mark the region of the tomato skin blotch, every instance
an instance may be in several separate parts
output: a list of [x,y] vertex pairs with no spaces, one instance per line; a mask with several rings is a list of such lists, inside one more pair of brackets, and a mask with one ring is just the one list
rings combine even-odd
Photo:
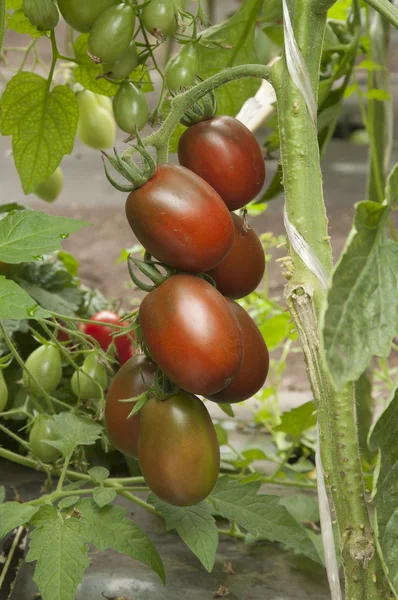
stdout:
[[207,181],[219,194],[230,210],[236,210],[243,207],[257,196],[261,190],[265,180],[265,165],[262,150],[252,132],[238,120],[229,116],[217,116],[211,119],[200,122],[188,128],[181,136],[178,148],[178,155],[180,164],[191,170]]
[[165,374],[182,389],[195,394],[204,395],[214,394],[228,385],[240,369],[243,358],[243,344],[241,331],[236,317],[225,298],[210,284],[203,279],[189,274],[178,274],[170,278],[146,296],[141,304],[139,314],[141,328],[144,341],[153,359]]
[[161,499],[175,506],[190,506],[204,500],[211,492],[217,480],[220,462],[220,452],[216,432],[207,410],[203,403],[193,395],[182,392],[165,400],[151,399],[145,404],[141,412],[141,426],[138,448],[138,457],[142,473],[150,489]]
[[147,390],[147,386],[152,387],[157,369],[156,365],[143,354],[137,354],[124,364],[116,374],[108,390],[105,407],[105,422],[110,441],[122,453],[130,457],[137,458],[141,411],[127,419],[135,404],[119,402],[120,399],[127,399],[136,397],[142,394]]
[[214,267],[224,258],[231,248],[234,240],[234,228],[231,215],[218,194],[202,179],[184,167],[165,164],[159,166],[153,178],[140,188],[130,193],[126,202],[126,216],[131,227],[138,239],[150,254],[165,264],[183,271],[195,273],[205,272]]
[[228,299],[228,303],[238,320],[242,332],[244,356],[242,366],[238,373],[229,385],[215,395],[208,396],[208,399],[218,403],[235,403],[243,401],[250,398],[261,389],[265,382],[268,374],[269,366],[269,354],[268,349],[261,333],[254,321],[246,311],[237,303]]

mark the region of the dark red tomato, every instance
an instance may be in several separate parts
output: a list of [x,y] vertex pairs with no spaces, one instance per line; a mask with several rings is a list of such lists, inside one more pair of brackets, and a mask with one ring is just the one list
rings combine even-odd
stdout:
[[[97,323],[98,321],[113,324],[118,324],[122,326],[127,326],[127,323],[120,323],[120,317],[114,312],[108,310],[104,310],[97,313],[90,318],[93,323],[86,323],[84,327],[84,333],[93,337],[99,344],[103,351],[107,351],[112,341],[115,328],[110,327]],[[118,336],[114,338],[114,342],[117,356],[118,356],[120,364],[124,364],[134,353],[133,334],[127,334],[129,335]]]
[[256,139],[249,129],[235,118],[228,116],[217,116],[211,119],[200,122],[188,128],[181,136],[178,148],[178,155],[180,164],[188,168],[207,181],[220,195],[230,210],[236,210],[244,206],[253,199],[261,190],[265,180],[265,165],[262,151]]
[[161,499],[175,506],[189,506],[204,500],[211,492],[217,480],[220,462],[220,452],[216,433],[210,417],[203,403],[195,396],[183,392],[165,400],[151,399],[145,404],[141,412],[140,435],[138,449],[138,457],[142,473],[150,489]]
[[137,454],[141,411],[130,418],[127,418],[136,403],[123,403],[118,400],[126,399],[138,396],[146,391],[145,384],[152,386],[157,366],[142,354],[137,354],[124,364],[116,374],[108,390],[105,407],[105,423],[110,440],[117,449],[128,456],[136,458]]
[[234,230],[230,214],[219,196],[204,180],[185,168],[173,165],[164,164],[159,166],[155,175],[143,186],[129,195],[126,204],[126,216],[133,231],[141,243],[151,255],[169,266],[185,271],[197,273],[206,271],[217,265],[233,246]]
[[228,385],[241,367],[243,354],[242,343],[242,336],[238,322],[226,299],[209,283],[198,277],[186,274],[179,274],[170,278],[146,296],[141,304],[139,312],[141,328],[144,341],[153,359],[167,376],[181,388],[190,392],[202,395],[214,394]]
[[244,220],[235,214],[231,214],[235,228],[235,238],[232,248],[225,258],[213,269],[209,273],[216,283],[218,290],[225,296],[235,299],[243,298],[255,290],[261,281],[265,270],[265,257],[262,245],[257,235],[253,229],[245,227]]
[[208,396],[208,399],[220,403],[236,403],[248,399],[261,389],[267,377],[269,368],[269,355],[267,347],[262,335],[255,323],[248,313],[237,303],[228,299],[229,306],[233,311],[237,318],[242,332],[243,338],[244,356],[241,368],[236,376],[228,386],[218,393],[214,395]]

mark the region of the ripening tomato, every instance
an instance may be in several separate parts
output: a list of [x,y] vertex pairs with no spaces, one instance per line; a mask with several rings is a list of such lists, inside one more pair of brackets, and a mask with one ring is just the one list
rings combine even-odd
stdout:
[[119,0],[58,0],[58,7],[65,21],[74,29],[80,32],[89,32],[94,23],[97,19],[106,9],[119,2]]
[[77,99],[79,110],[79,118],[77,130],[77,134],[83,143],[88,146],[95,149],[106,149],[111,147],[115,144],[116,128],[115,121],[108,109],[104,108],[104,101],[101,95],[97,95],[87,89],[77,94]]
[[152,387],[157,366],[143,354],[138,354],[125,363],[116,374],[108,390],[105,408],[105,424],[111,442],[119,451],[128,456],[137,458],[139,428],[141,411],[131,417],[127,418],[136,403],[121,403],[119,399],[127,399],[136,397],[145,392],[148,387]]
[[191,43],[184,46],[182,50],[174,57],[169,61],[166,67],[165,72],[166,83],[170,90],[177,90],[193,85],[195,78],[199,71],[199,65],[197,48],[196,44]]
[[[58,348],[50,344],[45,344],[34,350],[29,356],[26,361],[26,366],[30,373],[47,393],[51,393],[56,389],[60,382],[62,377],[62,371],[61,356]],[[40,397],[42,392],[38,385],[29,376],[24,369],[23,376],[23,381],[24,385],[32,395]]]
[[167,376],[181,388],[190,392],[205,395],[213,394],[227,386],[240,369],[243,357],[242,336],[237,319],[224,297],[210,284],[201,278],[186,274],[178,274],[168,279],[144,298],[139,311],[141,329],[144,341],[153,359]]
[[45,463],[51,463],[56,461],[61,456],[61,452],[57,448],[46,443],[46,439],[51,441],[57,439],[52,432],[50,426],[52,419],[44,415],[37,415],[29,436],[29,442],[32,454],[41,461]]
[[237,215],[232,214],[232,218],[235,226],[235,238],[232,248],[225,258],[213,269],[208,274],[214,279],[217,286],[218,291],[227,297],[235,299],[243,298],[255,290],[261,281],[265,270],[265,257],[263,248],[260,240],[254,230],[246,227],[243,219]]
[[4,411],[8,401],[8,390],[6,382],[5,382],[3,373],[1,369],[0,370],[0,413]]
[[133,39],[127,48],[114,63],[102,63],[102,72],[107,74],[111,78],[115,80],[121,80],[127,78],[138,65],[139,59],[135,43]]
[[[84,333],[91,336],[97,341],[104,352],[107,351],[113,339],[113,334],[118,330],[96,322],[113,324],[127,327],[129,323],[125,322],[121,323],[118,315],[112,311],[108,310],[103,310],[93,315],[90,319],[93,323],[85,323],[83,329]],[[114,342],[116,353],[119,359],[120,364],[123,364],[133,356],[134,352],[134,335],[130,332],[129,334],[115,337]]]
[[178,25],[175,13],[174,4],[173,0],[152,0],[143,7],[141,15],[142,22],[146,30],[156,36],[166,38],[171,36],[176,32]]
[[207,271],[217,265],[226,255],[232,246],[234,238],[234,229],[231,215],[217,193],[202,179],[190,171],[182,167],[168,164],[161,164],[153,178],[140,188],[130,193],[126,202],[126,216],[131,227],[138,239],[151,255],[167,265],[184,271],[197,273]]
[[106,9],[96,20],[90,32],[88,42],[89,53],[107,63],[112,63],[118,60],[121,55],[128,47],[133,36],[135,24],[135,11],[129,4],[121,3]]
[[237,317],[242,332],[243,340],[243,347],[244,355],[242,365],[238,373],[229,385],[215,395],[207,396],[210,400],[219,403],[238,403],[251,397],[261,389],[264,384],[268,374],[269,366],[269,356],[268,349],[262,335],[254,321],[250,316],[240,305],[233,301],[228,299],[229,306]]
[[44,181],[37,185],[33,192],[37,197],[49,203],[54,202],[62,191],[64,183],[64,177],[62,169],[58,166],[57,169]]
[[220,195],[230,210],[236,210],[244,206],[254,198],[261,190],[265,180],[265,165],[262,151],[256,139],[250,130],[238,120],[229,116],[217,116],[211,119],[200,122],[189,127],[181,136],[178,147],[178,155],[180,164],[193,171],[207,181]]
[[144,93],[139,89],[130,81],[123,81],[113,100],[113,110],[115,119],[118,126],[127,133],[131,134],[135,133],[136,129],[140,130],[146,125],[148,118],[148,104]]
[[142,473],[149,487],[159,498],[175,506],[189,506],[204,500],[211,492],[217,480],[220,462],[220,452],[216,433],[211,419],[205,406],[196,396],[182,392],[165,400],[151,398],[144,406],[141,411],[140,434],[138,446],[138,458]]
[[100,387],[103,391],[107,385],[107,376],[105,368],[103,364],[99,362],[98,357],[95,352],[91,352],[84,360],[81,370],[74,373],[71,380],[71,387],[73,394],[82,400],[95,399],[101,398]]

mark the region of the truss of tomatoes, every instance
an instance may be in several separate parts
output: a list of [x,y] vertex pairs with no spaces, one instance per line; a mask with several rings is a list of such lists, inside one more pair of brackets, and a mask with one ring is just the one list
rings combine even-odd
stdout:
[[[216,433],[207,409],[197,395],[219,403],[235,403],[248,399],[261,389],[267,377],[269,365],[268,349],[261,333],[248,313],[235,301],[254,291],[262,279],[265,268],[265,255],[259,238],[240,216],[231,212],[244,207],[261,191],[265,178],[265,167],[262,151],[254,136],[242,123],[229,116],[217,116],[190,126],[181,137],[178,150],[179,166],[162,164],[144,185],[130,193],[126,202],[126,216],[135,235],[152,257],[177,271],[144,297],[139,310],[141,337],[147,354],[138,354],[125,363],[113,380],[107,395],[105,417],[109,437],[116,448],[129,456],[138,458],[142,473],[152,491],[165,501],[178,506],[188,506],[199,502],[209,495],[218,477],[220,462],[220,453]],[[120,400],[138,397],[153,387],[159,369],[179,388],[178,392],[163,398],[151,396],[140,411],[128,418],[134,404]]]

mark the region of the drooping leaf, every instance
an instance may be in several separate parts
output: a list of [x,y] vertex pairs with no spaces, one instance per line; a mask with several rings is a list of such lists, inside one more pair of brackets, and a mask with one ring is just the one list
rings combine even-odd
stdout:
[[282,414],[281,423],[274,430],[284,432],[296,439],[300,438],[303,432],[315,426],[316,422],[315,407],[313,402],[309,401]]
[[101,551],[111,548],[147,565],[156,572],[164,583],[165,575],[161,559],[156,549],[150,539],[134,522],[127,518],[126,510],[114,505],[108,505],[101,508],[96,505],[94,501],[86,499],[79,504],[79,510],[82,514],[82,521],[85,525],[87,539]]
[[271,495],[258,494],[261,485],[260,481],[242,484],[225,476],[219,479],[209,499],[218,513],[232,522],[236,522],[249,533],[257,538],[279,542],[303,554],[316,562],[320,562],[319,555],[312,541],[306,531],[280,502],[280,497]]
[[20,280],[18,280],[19,285],[41,306],[47,310],[68,316],[74,316],[80,305],[82,296],[81,291],[75,288],[66,288],[58,292],[50,292],[38,285],[30,284]]
[[326,310],[323,316],[323,341],[325,357],[336,389],[340,389],[349,381],[356,381],[365,370],[373,354],[384,357],[389,354],[393,336],[398,332],[398,313],[396,300],[398,293],[398,243],[387,237],[385,229],[391,206],[398,201],[398,164],[389,177],[387,189],[387,201],[382,204],[370,201],[360,202],[356,207],[354,227],[341,257],[334,270],[331,288],[328,293]]
[[0,540],[8,533],[15,528],[28,522],[39,509],[39,507],[35,507],[17,502],[8,502],[0,504]]
[[76,446],[83,445],[90,445],[94,444],[101,434],[102,430],[102,426],[86,418],[67,412],[63,412],[54,416],[49,425],[56,439],[46,441],[51,445],[60,450],[64,456],[71,454]]
[[210,505],[204,501],[196,505],[188,507],[176,507],[168,504],[157,498],[154,494],[150,494],[148,500],[165,519],[167,530],[175,529],[183,541],[198,558],[207,571],[211,572],[214,565],[218,542],[218,532],[215,520],[211,513]]
[[46,79],[34,73],[28,72],[19,72],[7,84],[1,100],[1,118],[0,127],[2,135],[12,135],[13,156],[22,184],[23,189],[26,194],[33,192],[37,185],[45,180],[55,171],[64,155],[72,153],[78,118],[78,110],[76,98],[71,88],[65,85],[59,85],[49,90]]
[[34,261],[42,256],[61,248],[62,242],[69,234],[89,225],[89,223],[65,217],[49,215],[39,211],[18,211],[9,213],[5,218],[0,221],[0,260],[12,264]]
[[44,600],[74,600],[77,587],[81,582],[85,569],[89,566],[87,541],[85,537],[85,527],[81,520],[75,518],[63,519],[55,510],[52,514],[48,513],[42,524],[31,532],[29,550],[26,560],[28,562],[37,561],[33,579],[36,583]]
[[98,486],[93,491],[93,498],[95,503],[101,508],[111,503],[116,497],[116,491],[112,488]]
[[0,319],[16,319],[20,320],[27,319],[37,319],[50,317],[50,313],[38,306],[34,299],[29,296],[22,288],[13,281],[0,276]]

